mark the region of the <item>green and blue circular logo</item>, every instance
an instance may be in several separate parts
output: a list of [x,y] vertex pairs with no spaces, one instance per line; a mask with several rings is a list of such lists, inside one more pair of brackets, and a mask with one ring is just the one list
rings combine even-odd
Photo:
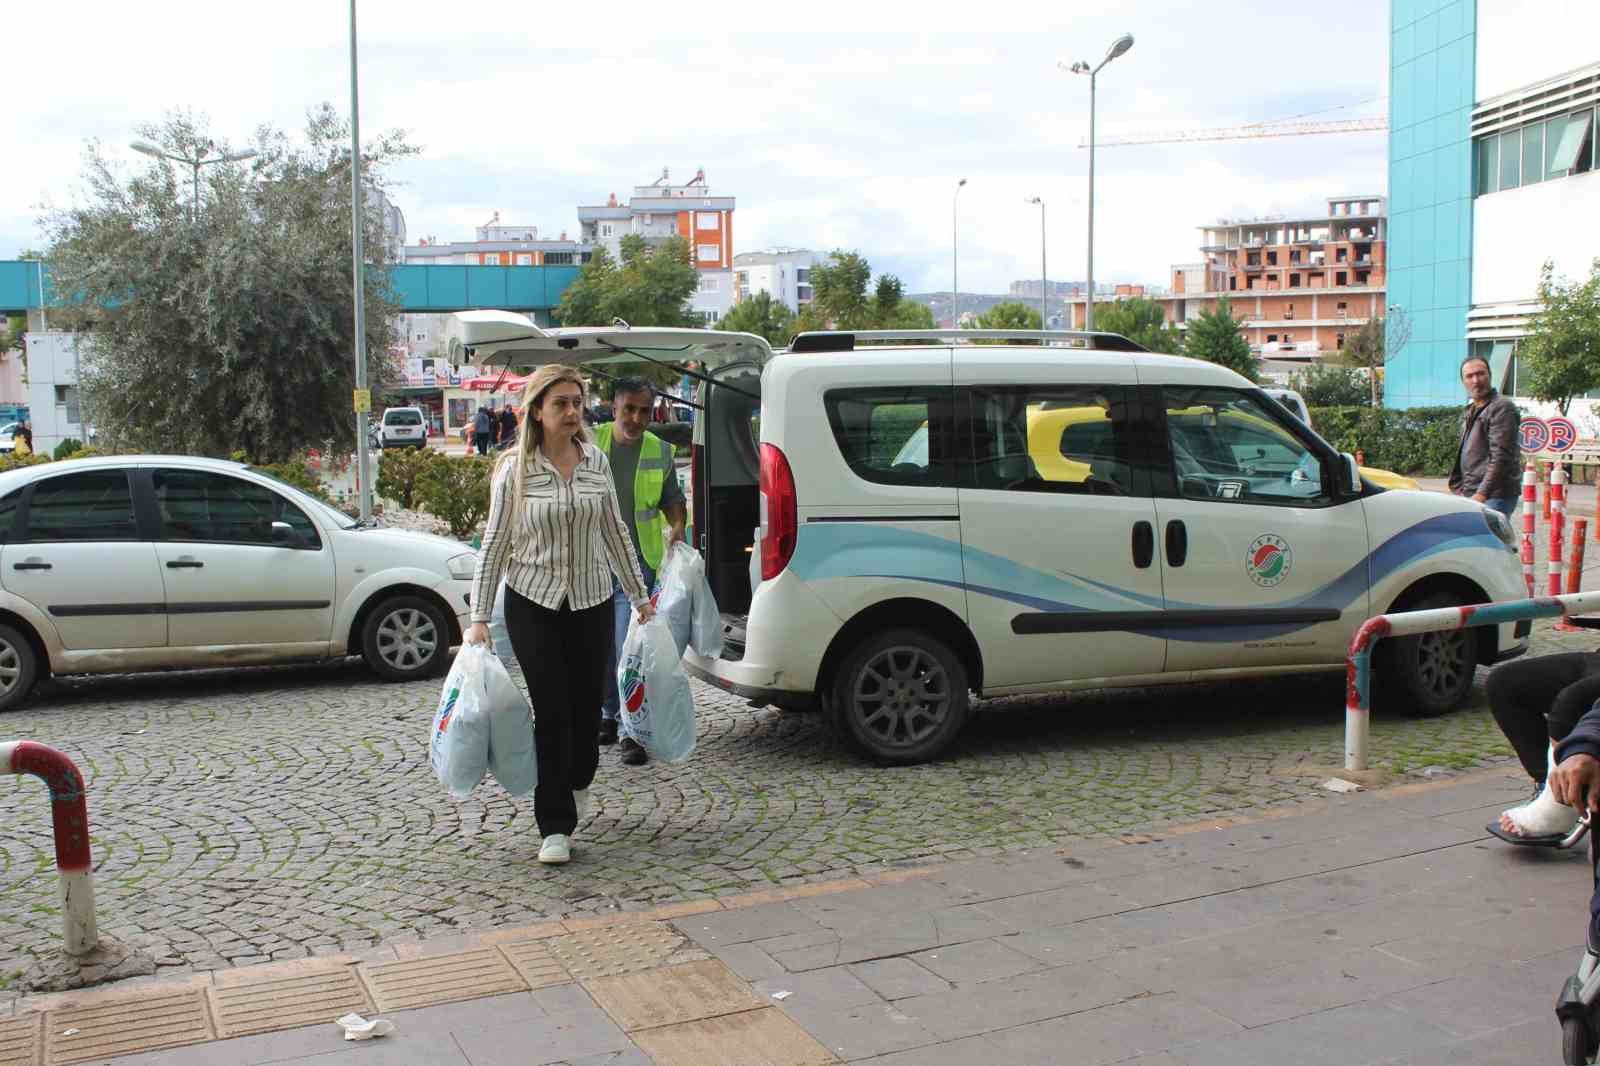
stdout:
[[1288,577],[1292,566],[1292,552],[1287,542],[1275,534],[1264,534],[1251,543],[1247,552],[1245,562],[1246,571],[1255,583],[1264,588],[1275,587]]

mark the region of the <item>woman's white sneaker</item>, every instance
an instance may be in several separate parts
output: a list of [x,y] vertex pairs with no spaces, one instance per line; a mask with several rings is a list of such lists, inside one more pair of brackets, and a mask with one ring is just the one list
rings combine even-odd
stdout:
[[545,864],[564,864],[568,862],[571,856],[569,839],[567,835],[553,834],[544,838],[538,854],[538,862]]

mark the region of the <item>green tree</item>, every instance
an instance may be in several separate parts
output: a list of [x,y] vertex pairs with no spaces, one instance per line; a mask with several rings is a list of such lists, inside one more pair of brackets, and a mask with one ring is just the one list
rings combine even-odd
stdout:
[[691,264],[688,242],[676,235],[651,248],[641,235],[630,234],[620,241],[620,265],[598,250],[564,294],[555,316],[566,326],[604,326],[619,318],[634,326],[681,327],[703,325],[703,320],[691,311],[688,301],[699,286],[699,273]]
[[1387,316],[1369,319],[1350,336],[1334,358],[1336,364],[1364,369],[1371,405],[1375,407],[1381,402],[1383,370],[1387,363],[1402,351],[1410,337],[1410,319],[1401,308],[1392,307]]
[[1592,261],[1588,280],[1570,283],[1555,275],[1553,263],[1547,261],[1542,268],[1538,290],[1541,309],[1529,319],[1529,336],[1518,345],[1519,381],[1527,381],[1529,394],[1539,400],[1556,403],[1564,416],[1573,398],[1600,386],[1600,257]]
[[779,347],[787,344],[794,331],[795,314],[785,305],[773,299],[771,294],[763,291],[742,301],[731,309],[718,323],[717,329],[751,333],[765,338],[774,347]]
[[494,461],[486,457],[459,457],[447,456],[426,465],[416,478],[415,494],[423,509],[441,519],[449,526],[452,536],[465,541],[487,517],[491,498],[491,484]]
[[1096,309],[1096,329],[1119,334],[1153,352],[1180,353],[1183,349],[1182,334],[1166,322],[1163,307],[1159,302],[1141,297],[1107,303]]
[[986,329],[1025,330],[1037,330],[1042,328],[1042,321],[1039,311],[1030,305],[1017,301],[1006,301],[995,305],[977,319],[977,328]]
[[[225,456],[239,448],[268,464],[329,439],[347,449],[355,446],[351,400],[354,349],[349,140],[347,123],[327,105],[311,112],[298,139],[264,125],[254,138],[257,157],[248,167],[230,162],[205,168],[198,212],[193,212],[191,172],[155,160],[127,179],[118,173],[98,143],[87,146],[83,197],[77,206],[48,212],[41,220],[51,244],[46,259],[58,293],[67,294],[67,305],[50,313],[52,322],[86,332],[81,356],[85,400],[104,443],[144,450]],[[416,152],[399,131],[384,134],[362,148],[368,194],[364,220],[367,267],[363,281],[370,388],[379,393],[389,384],[397,305],[387,286],[387,252],[375,196],[383,190],[386,165]],[[210,137],[203,117],[176,111],[159,124],[142,126],[137,133],[173,155],[223,154],[230,148]]]
[[836,250],[830,254],[829,262],[812,267],[810,275],[813,292],[812,306],[824,322],[837,329],[857,329],[866,326],[871,318],[867,290],[871,275],[870,263],[858,253]]
[[1258,380],[1257,361],[1242,333],[1239,321],[1232,316],[1230,302],[1224,297],[1218,300],[1216,306],[1190,321],[1184,348],[1185,354],[1226,366],[1252,381]]
[[1308,408],[1367,405],[1369,399],[1369,388],[1366,372],[1354,367],[1311,364],[1290,378],[1290,387],[1301,394]]

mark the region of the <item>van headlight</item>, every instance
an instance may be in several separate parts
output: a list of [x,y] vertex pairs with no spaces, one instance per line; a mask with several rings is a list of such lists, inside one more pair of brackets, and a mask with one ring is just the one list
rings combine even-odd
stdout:
[[1517,542],[1511,526],[1507,518],[1499,512],[1487,507],[1483,507],[1483,516],[1490,530],[1514,553],[1517,549]]
[[477,556],[475,552],[466,552],[452,557],[447,563],[447,569],[452,578],[459,580],[471,580],[475,575]]

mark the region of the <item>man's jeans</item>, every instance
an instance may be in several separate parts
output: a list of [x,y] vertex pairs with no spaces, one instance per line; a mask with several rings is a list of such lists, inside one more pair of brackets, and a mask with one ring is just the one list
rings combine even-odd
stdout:
[[[614,637],[608,658],[608,668],[603,690],[602,717],[608,721],[618,721],[620,714],[620,698],[617,683],[617,674],[621,649],[625,641],[634,609],[625,593],[614,577],[612,602],[615,622]],[[641,563],[641,568],[647,589],[654,587],[655,573]]]
[[1517,497],[1505,497],[1488,499],[1484,501],[1484,505],[1510,518],[1521,500]]

